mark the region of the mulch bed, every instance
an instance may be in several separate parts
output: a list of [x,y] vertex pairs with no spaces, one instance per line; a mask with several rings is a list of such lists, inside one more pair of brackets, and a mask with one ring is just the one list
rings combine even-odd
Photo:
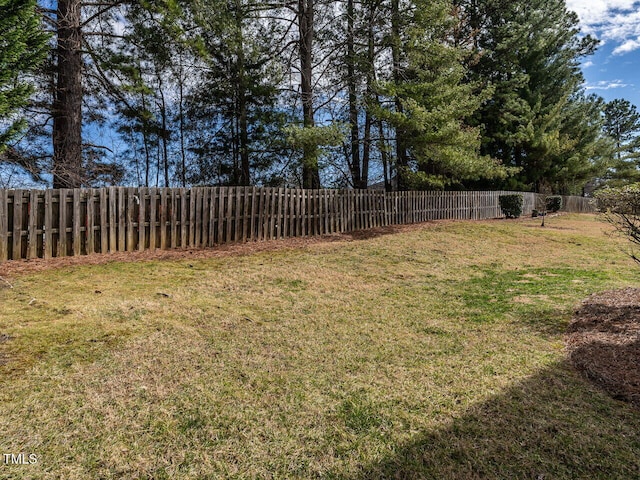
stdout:
[[615,398],[633,404],[636,408],[640,408],[640,288],[628,288],[594,294],[586,298],[576,312],[568,328],[566,341],[569,358],[572,364],[588,378],[604,389]]

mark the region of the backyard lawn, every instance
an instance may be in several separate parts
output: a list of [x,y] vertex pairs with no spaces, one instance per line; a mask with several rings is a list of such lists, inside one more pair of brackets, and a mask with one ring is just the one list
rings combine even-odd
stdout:
[[539,227],[539,219],[510,221],[440,222],[301,243],[273,242],[275,248],[235,249],[231,254],[70,265],[22,272],[0,265],[0,479],[216,479],[220,478],[275,479],[627,479],[640,477],[640,411],[607,395],[576,372],[565,359],[565,331],[574,311],[588,295],[605,290],[640,286],[640,268],[618,249],[619,240],[607,237],[608,226],[589,215],[566,215],[547,219],[546,228]]

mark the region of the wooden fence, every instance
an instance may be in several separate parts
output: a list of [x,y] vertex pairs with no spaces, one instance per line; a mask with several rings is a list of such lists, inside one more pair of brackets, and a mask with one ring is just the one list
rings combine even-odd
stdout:
[[[208,247],[219,244],[336,233],[396,224],[406,224],[438,219],[482,219],[502,217],[497,197],[505,192],[388,192],[373,190],[315,190],[245,187],[202,187],[186,189],[110,187],[99,189],[20,190],[0,190],[0,261],[36,258],[43,258],[123,251]],[[594,211],[588,199],[579,197],[564,197],[565,210],[576,212]],[[524,193],[524,215],[530,214],[538,198],[532,193]]]

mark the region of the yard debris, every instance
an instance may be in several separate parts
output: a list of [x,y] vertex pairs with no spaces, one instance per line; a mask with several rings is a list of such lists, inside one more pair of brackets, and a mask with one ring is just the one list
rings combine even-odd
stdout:
[[586,298],[576,312],[568,328],[566,339],[568,355],[572,364],[588,378],[608,392],[614,398],[628,402],[640,409],[640,288],[628,288],[594,294]]
[[16,337],[14,337],[8,334],[0,334],[0,343],[4,343],[8,341]]

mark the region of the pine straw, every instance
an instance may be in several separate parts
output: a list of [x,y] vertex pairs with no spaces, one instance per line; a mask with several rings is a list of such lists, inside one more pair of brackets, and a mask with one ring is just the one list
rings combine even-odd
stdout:
[[628,402],[640,409],[640,288],[628,288],[595,294],[586,298],[576,312],[567,332],[567,346],[569,358],[576,368],[615,398]]
[[209,248],[180,248],[172,250],[165,250],[120,252],[40,259],[18,260],[0,263],[0,288],[12,288],[11,283],[7,280],[18,275],[32,273],[52,269],[81,265],[101,265],[113,262],[135,262],[161,260],[198,259],[203,259],[252,254],[267,251],[274,251],[303,248],[314,244],[332,242],[349,242],[424,229],[426,227],[451,223],[450,219],[405,225],[393,225],[349,232],[316,236],[294,237],[256,242],[236,243],[220,245]]

